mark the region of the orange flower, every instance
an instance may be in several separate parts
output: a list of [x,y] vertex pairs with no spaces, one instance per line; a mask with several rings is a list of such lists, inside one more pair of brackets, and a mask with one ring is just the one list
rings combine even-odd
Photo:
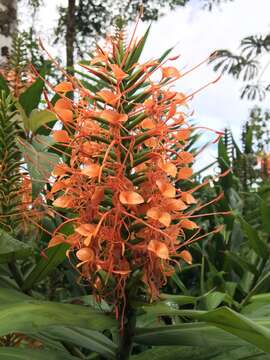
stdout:
[[147,216],[155,220],[157,220],[165,226],[167,227],[170,225],[171,221],[171,215],[167,212],[162,211],[160,208],[156,207],[151,207],[147,212]]
[[63,195],[59,197],[58,197],[53,203],[54,206],[62,208],[67,208],[71,207],[73,202],[72,200],[73,200],[71,196],[67,195]]
[[77,251],[76,256],[81,262],[79,265],[81,265],[86,262],[92,261],[94,258],[94,254],[93,250],[87,247],[84,247]]
[[194,222],[188,219],[185,219],[180,222],[180,226],[185,229],[189,229],[190,230],[198,228],[198,225]]
[[129,75],[127,74],[116,64],[111,64],[110,66],[113,72],[114,76],[116,79],[116,80],[120,81],[127,77]]
[[105,110],[100,113],[100,117],[105,120],[111,123],[116,124],[121,123],[127,121],[128,117],[128,115],[119,113],[115,111],[111,110]]
[[169,162],[165,162],[161,159],[159,159],[157,164],[161,169],[169,175],[173,177],[175,177],[177,173],[177,168],[173,163]]
[[186,251],[188,250],[184,250],[182,251],[181,251],[179,255],[186,263],[191,264],[192,264],[192,257],[190,253],[191,252]]
[[160,191],[164,197],[169,198],[174,198],[176,194],[176,190],[174,186],[169,183],[168,181],[162,180],[157,180],[156,183]]
[[185,203],[190,204],[196,204],[197,202],[196,200],[190,193],[186,192],[182,192],[181,194],[181,198]]
[[139,194],[133,191],[121,191],[119,197],[119,199],[122,204],[133,205],[137,205],[143,203],[144,201],[143,197]]
[[91,178],[98,177],[100,170],[100,166],[97,164],[90,164],[85,167],[85,168],[81,170],[81,173],[84,175],[86,175]]
[[178,180],[183,180],[187,179],[191,176],[192,176],[193,173],[192,168],[184,167],[182,168],[180,168],[178,174]]
[[194,158],[192,154],[188,152],[184,151],[183,151],[181,152],[180,152],[179,156],[181,163],[186,164],[188,164],[194,161]]
[[55,85],[54,89],[57,93],[58,92],[62,92],[64,93],[69,92],[74,90],[73,87],[72,83],[68,82],[63,82],[59,83],[56,87]]
[[162,78],[179,78],[180,76],[180,74],[178,70],[174,67],[168,66],[170,67],[163,67],[162,70]]
[[156,126],[155,122],[150,118],[148,118],[144,119],[141,123],[141,127],[144,129],[154,129]]
[[53,236],[49,242],[48,244],[48,248],[53,247],[60,244],[65,242],[65,236],[63,234],[60,234]]
[[150,240],[150,241],[147,248],[149,252],[150,251],[153,252],[156,256],[162,259],[167,260],[169,257],[169,252],[168,248],[166,244],[158,240]]
[[62,130],[58,130],[54,131],[53,135],[53,139],[57,142],[64,142],[68,143],[70,140],[70,138],[67,132],[68,131]]
[[97,91],[97,95],[102,99],[108,104],[114,106],[116,105],[120,97],[120,95],[117,95],[108,90],[103,90],[98,92]]

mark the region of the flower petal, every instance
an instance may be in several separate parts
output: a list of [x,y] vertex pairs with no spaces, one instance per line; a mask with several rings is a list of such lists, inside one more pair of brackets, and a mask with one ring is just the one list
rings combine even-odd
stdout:
[[68,143],[70,140],[69,136],[66,130],[57,130],[53,132],[53,139],[57,142],[61,142]]
[[143,203],[144,203],[144,201],[143,197],[139,194],[133,191],[121,191],[119,197],[119,199],[122,204],[133,205],[137,205]]
[[157,180],[156,183],[160,191],[164,197],[169,198],[174,198],[176,194],[176,190],[175,187],[168,182],[162,179],[163,180]]
[[100,166],[97,164],[89,164],[91,165],[87,165],[85,168],[84,167],[81,171],[82,174],[87,176],[91,178],[98,177],[100,169]]
[[92,261],[94,258],[94,254],[93,250],[87,247],[83,247],[85,248],[82,248],[76,252],[76,256],[80,261],[84,262],[88,261]]
[[64,208],[68,208],[72,206],[73,200],[71,196],[67,195],[62,195],[53,202],[53,205],[57,207]]
[[180,169],[178,173],[178,179],[180,180],[184,180],[189,178],[193,173],[192,168],[186,167],[184,167]]
[[192,263],[192,256],[189,251],[185,250],[184,250],[180,252],[179,255],[185,262],[191,265]]
[[54,90],[57,92],[61,92],[65,93],[73,90],[73,86],[71,82],[62,82],[60,83],[54,87]]
[[158,240],[151,240],[148,245],[148,251],[150,251],[154,253],[157,256],[162,259],[166,259],[165,260],[169,259],[169,252],[168,248],[166,244]]

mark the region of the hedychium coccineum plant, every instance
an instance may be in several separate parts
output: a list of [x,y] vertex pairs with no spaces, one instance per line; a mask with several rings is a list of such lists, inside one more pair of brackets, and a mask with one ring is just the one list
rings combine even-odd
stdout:
[[[64,153],[65,161],[55,167],[53,173],[54,178],[51,189],[47,194],[48,201],[56,211],[62,213],[64,222],[53,232],[49,247],[64,242],[71,244],[67,254],[72,264],[78,271],[82,279],[88,283],[97,299],[104,299],[113,305],[117,318],[123,316],[131,301],[142,295],[150,301],[158,299],[160,290],[179,265],[180,260],[191,263],[192,258],[187,245],[204,237],[195,221],[197,211],[208,205],[197,202],[193,194],[196,190],[191,179],[194,155],[185,149],[194,129],[187,121],[188,102],[194,94],[186,95],[174,89],[174,82],[183,76],[171,63],[175,58],[152,60],[139,64],[139,60],[148,32],[137,41],[134,34],[128,43],[122,33],[109,37],[103,47],[97,47],[88,65],[82,65],[87,73],[99,83],[100,91],[91,91],[83,87],[78,79],[66,74],[67,78],[52,89],[60,96],[53,106],[48,100],[48,107],[56,113],[63,127],[54,131],[52,136]],[[72,223],[73,233],[67,236],[61,230],[66,223]],[[190,189],[183,191],[180,184],[184,181],[190,183]],[[186,230],[191,230],[191,236],[186,236]],[[73,92],[72,100],[68,95]]]

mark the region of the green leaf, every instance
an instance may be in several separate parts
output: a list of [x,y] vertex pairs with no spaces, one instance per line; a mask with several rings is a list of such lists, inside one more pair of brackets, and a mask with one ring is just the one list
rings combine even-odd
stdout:
[[0,293],[0,304],[12,303],[12,302],[16,303],[19,301],[27,301],[31,300],[31,297],[23,293],[13,289],[9,288],[1,288]]
[[31,130],[32,132],[36,132],[41,126],[50,122],[56,120],[56,115],[52,112],[48,110],[42,110],[34,109],[31,113],[28,119],[28,128],[25,130]]
[[45,335],[51,337],[56,340],[67,342],[86,349],[94,351],[102,355],[107,358],[111,359],[115,359],[117,347],[113,342],[104,335],[96,331],[79,328],[55,327],[51,327],[53,328],[46,329]]
[[226,296],[226,294],[221,292],[216,291],[212,291],[214,292],[211,292],[204,297],[204,299],[207,310],[211,310],[216,308],[225,300]]
[[[200,320],[216,326],[224,330],[245,340],[263,350],[263,351],[270,352],[270,330],[266,327],[261,325],[258,321],[256,322],[241,315],[228,308],[219,308],[219,309],[208,312],[202,315],[199,315],[198,318]],[[270,326],[270,319],[268,319],[268,323],[264,324]]]
[[129,55],[125,66],[125,69],[129,69],[133,64],[137,63],[141,55],[143,50],[148,36],[150,31],[151,25],[149,25],[145,33],[138,43],[136,48],[134,48],[133,52]]
[[240,272],[242,273],[245,271],[251,272],[252,274],[256,274],[257,272],[256,266],[255,266],[250,262],[249,262],[242,257],[236,253],[229,251],[225,251],[225,255],[229,260],[231,264],[233,269],[238,273]]
[[193,316],[205,313],[203,311],[179,309],[177,308],[179,307],[175,306],[177,304],[162,302],[157,302],[153,304],[147,304],[139,305],[138,308],[149,315],[154,315],[158,317],[161,316]]
[[269,271],[260,278],[257,281],[255,285],[248,294],[246,298],[245,298],[243,302],[245,303],[254,295],[259,292],[264,292],[269,291],[270,285],[270,271]]
[[[218,309],[207,312],[191,311],[186,311],[186,316],[196,320],[205,322],[200,324],[197,323],[183,324],[176,326],[165,327],[161,328],[143,329],[138,329],[136,333],[135,340],[138,342],[150,345],[178,345],[201,346],[208,346],[222,344],[222,336],[224,347],[226,344],[231,346],[237,344],[234,336],[238,337],[241,344],[241,339],[250,343],[267,352],[270,352],[270,331],[268,328],[270,325],[270,318],[265,320],[249,319],[239,314],[228,308],[223,307]],[[203,330],[207,336],[207,342],[201,334]],[[184,316],[185,310],[179,310]],[[215,332],[211,326],[218,328]],[[182,338],[177,342],[177,336]],[[190,334],[194,332],[196,334]]]
[[36,150],[41,152],[49,149],[55,144],[55,140],[50,136],[39,135],[35,135],[32,140],[32,144]]
[[27,290],[31,288],[36,283],[42,280],[47,276],[60,264],[66,259],[66,252],[70,246],[67,244],[60,244],[45,250],[45,256],[40,256],[39,260],[34,268],[27,277],[24,282],[22,288],[23,290]]
[[[19,98],[19,102],[23,108],[27,116],[30,116],[31,112],[38,107],[38,106],[40,102],[41,96],[43,92],[44,85],[44,81],[40,78],[38,77],[34,83],[29,87],[27,88],[25,92],[21,94]],[[44,76],[47,70],[47,65],[46,63],[44,67],[40,72],[41,76]]]
[[78,305],[33,300],[27,301],[0,305],[0,336],[15,332],[30,333],[36,333],[37,331],[41,331],[51,326],[62,326],[77,327],[100,331],[106,330],[116,326],[116,320],[112,317],[99,311],[91,309],[91,308]]
[[6,81],[4,77],[0,74],[0,90],[6,91],[5,92],[7,96],[10,92],[7,81]]
[[51,175],[51,173],[55,165],[60,162],[60,157],[56,154],[48,152],[40,151],[34,148],[34,146],[29,143],[21,138],[18,138],[18,148],[22,151],[24,160],[27,164],[27,166],[32,182],[32,195],[33,199],[37,197],[40,193],[48,179]]
[[[223,139],[220,139],[218,145],[218,162],[222,173],[229,169],[230,169],[231,165],[229,157],[225,146],[222,140]],[[220,180],[223,186],[224,190],[227,190],[232,187],[233,183],[232,174],[230,173],[220,179]]]
[[270,208],[266,202],[262,200],[261,199],[260,206],[262,222],[263,227],[266,233],[270,234]]
[[61,352],[44,350],[40,350],[21,348],[4,347],[0,347],[0,357],[4,360],[27,360],[31,359],[36,360],[49,360],[47,359],[54,360],[78,360],[78,358],[76,357],[71,356],[68,352]]
[[250,153],[252,152],[252,148],[253,132],[253,128],[250,126],[247,131],[245,135],[245,153]]
[[265,259],[269,257],[269,248],[267,244],[260,238],[257,231],[247,222],[243,219],[244,218],[239,217],[242,229],[247,237],[250,246],[260,257],[265,258]]
[[147,328],[137,328],[135,334],[134,340],[136,343],[154,346],[175,345],[209,347],[220,346],[227,347],[243,345],[245,344],[245,342],[233,335],[215,327],[204,323],[182,323],[184,324],[159,327]]
[[252,360],[270,360],[270,355],[265,353],[258,349],[253,346],[246,345],[248,346],[235,346],[231,349],[227,347],[224,350],[224,347],[189,347],[179,346],[155,347],[152,349],[142,352],[141,354],[132,356],[131,360],[198,360],[243,360],[247,359]]
[[160,299],[166,302],[178,304],[178,305],[195,304],[196,302],[196,297],[183,295],[176,295],[161,293],[160,295]]
[[4,230],[0,229],[0,263],[4,263],[17,260],[17,259],[21,259],[31,255],[32,251],[32,248],[28,245],[14,238],[6,232]]

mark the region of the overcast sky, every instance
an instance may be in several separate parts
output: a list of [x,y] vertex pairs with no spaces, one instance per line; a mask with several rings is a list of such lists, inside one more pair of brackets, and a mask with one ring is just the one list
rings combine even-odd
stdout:
[[[174,54],[181,54],[180,58],[173,63],[180,69],[187,69],[197,64],[208,57],[214,50],[222,48],[232,50],[237,50],[241,39],[250,35],[260,33],[264,34],[270,31],[270,0],[236,0],[218,7],[214,7],[212,12],[201,10],[201,0],[191,0],[188,5],[171,12],[152,25],[149,41],[144,53],[145,59],[159,56],[163,51],[176,44]],[[194,113],[194,117],[199,124],[221,130],[225,127],[231,127],[235,136],[239,138],[242,123],[247,119],[249,110],[254,104],[248,101],[240,100],[240,93],[241,83],[234,80],[228,76],[224,75],[219,82],[209,87],[194,98],[191,104]],[[215,79],[217,74],[213,72],[210,66],[204,65],[189,75],[178,81],[177,90],[190,93],[210,81]],[[38,22],[42,30],[40,35],[47,43],[48,48],[53,38],[52,30],[55,25],[57,17],[56,6],[67,1],[65,0],[57,0],[53,1],[45,1],[45,8],[40,12]],[[215,148],[211,147],[203,156],[203,164],[215,156]],[[270,82],[270,69],[264,76]],[[56,55],[59,48],[53,47],[52,50]],[[140,31],[143,31],[146,25],[142,23]]]

